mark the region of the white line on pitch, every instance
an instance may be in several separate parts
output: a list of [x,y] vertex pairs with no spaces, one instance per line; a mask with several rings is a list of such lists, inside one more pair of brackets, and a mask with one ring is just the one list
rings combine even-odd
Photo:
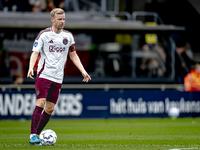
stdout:
[[195,149],[200,149],[197,147],[193,147],[195,148],[181,148],[169,149],[170,150],[182,150]]

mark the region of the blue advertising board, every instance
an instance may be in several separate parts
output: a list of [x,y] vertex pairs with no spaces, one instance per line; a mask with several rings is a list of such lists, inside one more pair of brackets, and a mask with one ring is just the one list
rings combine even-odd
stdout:
[[[58,100],[51,118],[121,118],[126,117],[132,118],[137,117],[168,117],[168,112],[171,107],[175,107],[179,108],[180,112],[180,117],[199,117],[200,113],[200,92],[183,92],[172,90],[167,91],[153,90],[111,90],[107,91],[103,90],[61,90]],[[30,119],[36,103],[36,97],[34,89],[29,91],[12,91],[0,92],[0,119],[19,119],[21,118]]]

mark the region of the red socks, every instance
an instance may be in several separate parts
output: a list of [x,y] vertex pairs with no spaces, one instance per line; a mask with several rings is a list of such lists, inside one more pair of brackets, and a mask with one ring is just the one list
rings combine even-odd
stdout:
[[40,133],[44,128],[48,122],[51,116],[51,115],[48,114],[44,111],[41,116],[41,117],[38,127],[37,132],[38,136]]
[[32,117],[31,126],[31,134],[36,134],[37,132],[38,126],[40,122],[41,114],[43,110],[43,108],[36,106],[33,113]]
[[[33,113],[32,117],[31,126],[31,134],[37,134],[39,135],[40,133],[44,128],[48,122],[51,116],[51,115],[48,114],[44,111],[43,110],[43,108],[36,106]],[[43,111],[43,113],[41,112]]]

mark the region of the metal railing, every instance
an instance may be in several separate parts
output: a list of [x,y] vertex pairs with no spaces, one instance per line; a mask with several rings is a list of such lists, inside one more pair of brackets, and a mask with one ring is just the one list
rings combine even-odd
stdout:
[[134,11],[132,14],[132,19],[136,21],[138,16],[152,16],[153,18],[153,22],[158,23],[159,20],[160,24],[164,24],[162,20],[159,15],[155,12],[151,12],[141,11]]

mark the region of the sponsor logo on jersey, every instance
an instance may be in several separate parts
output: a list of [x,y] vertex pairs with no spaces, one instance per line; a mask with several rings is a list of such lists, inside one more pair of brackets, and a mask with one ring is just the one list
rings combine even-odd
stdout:
[[59,52],[62,53],[60,52],[65,51],[65,47],[57,47],[53,45],[49,46],[49,52]]
[[36,41],[35,40],[34,47],[37,47],[38,46],[38,42]]
[[65,37],[63,40],[63,44],[66,45],[68,44],[68,41]]

